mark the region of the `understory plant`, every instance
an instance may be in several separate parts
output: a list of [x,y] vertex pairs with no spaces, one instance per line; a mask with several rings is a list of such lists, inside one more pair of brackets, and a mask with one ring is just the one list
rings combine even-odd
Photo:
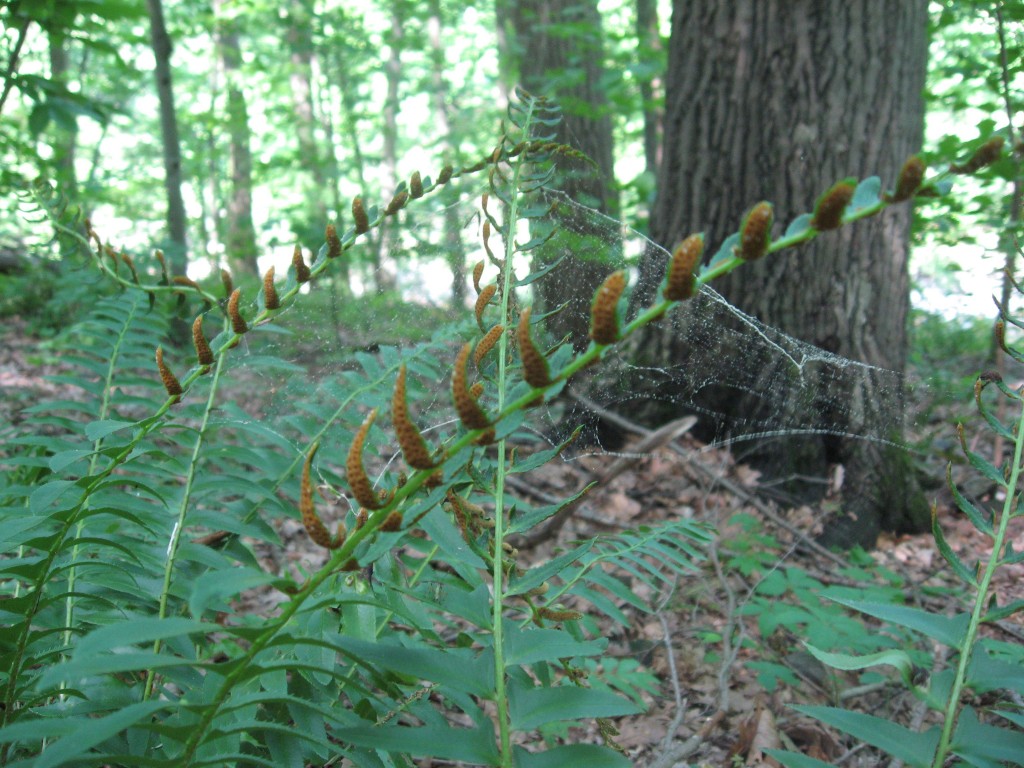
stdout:
[[[9,430],[0,499],[0,584],[0,762],[8,766],[107,765],[169,766],[304,765],[411,766],[422,757],[509,768],[629,766],[609,718],[640,711],[647,679],[618,664],[597,671],[607,646],[594,617],[628,623],[624,608],[651,609],[632,587],[654,594],[693,568],[711,534],[698,522],[679,520],[581,541],[542,564],[526,564],[512,544],[576,499],[535,507],[509,494],[508,479],[555,459],[566,445],[539,443],[528,426],[530,408],[556,396],[571,376],[602,361],[609,349],[687,300],[715,276],[941,187],[913,157],[888,193],[877,178],[839,181],[775,240],[773,206],[759,202],[705,265],[703,236],[689,236],[672,254],[656,303],[626,317],[628,270],[614,271],[595,294],[590,314],[590,344],[582,351],[545,335],[543,314],[529,305],[531,284],[561,278],[551,252],[559,237],[558,210],[539,194],[556,181],[557,159],[576,152],[552,140],[558,107],[521,92],[508,111],[509,130],[489,155],[469,168],[444,168],[435,181],[414,173],[382,207],[353,200],[350,229],[340,235],[331,225],[312,265],[298,248],[284,281],[268,270],[257,296],[244,298],[225,273],[223,295],[168,271],[159,253],[153,270],[101,240],[100,225],[65,220],[39,196],[58,230],[92,252],[94,267],[122,289],[64,334],[68,372],[59,380],[76,394],[28,408],[22,426]],[[372,231],[456,177],[487,176],[480,207],[482,259],[473,272],[477,298],[469,321],[415,347],[359,354],[312,385],[295,363],[258,353],[260,334],[286,333],[292,307]],[[261,553],[282,546],[275,523],[297,517],[324,558],[311,568],[270,568]],[[167,342],[170,298],[196,309],[189,356]],[[451,416],[423,432],[416,403],[434,397],[427,384],[447,380]],[[571,743],[564,725],[594,725],[602,744]],[[288,411],[272,429],[254,414],[272,397]],[[269,615],[243,609],[255,589],[276,595]],[[288,384],[269,392],[263,374],[284,370]],[[230,381],[253,394],[243,405],[230,398]],[[532,260],[533,272],[520,275],[513,266]]]
[[[914,607],[864,599],[831,598],[850,609],[883,622],[888,633],[893,631],[918,635],[939,648],[948,649],[949,657],[937,650],[934,657],[943,661],[929,674],[918,665],[904,646],[865,655],[829,652],[805,641],[806,648],[820,661],[838,670],[860,670],[890,666],[898,672],[900,682],[933,716],[925,729],[917,730],[876,715],[828,706],[796,706],[797,710],[880,749],[912,768],[941,768],[949,764],[993,768],[1024,765],[1024,649],[982,635],[985,624],[994,624],[1024,610],[1024,599],[1007,600],[993,588],[993,579],[999,568],[1024,562],[1024,552],[1014,551],[1011,526],[1024,516],[1021,487],[1024,457],[1024,386],[1011,387],[995,372],[981,374],[974,383],[974,397],[978,412],[991,431],[1012,447],[1001,468],[968,446],[963,425],[956,425],[961,449],[969,465],[997,488],[1002,503],[992,508],[979,507],[961,492],[952,478],[952,463],[947,466],[947,484],[957,507],[989,543],[976,559],[956,553],[946,540],[933,505],[932,531],[938,552],[972,597],[968,610],[949,616]],[[1003,305],[995,333],[997,346],[1015,361],[1024,363],[1024,353],[1006,342],[1007,327],[1024,328],[1024,322],[1009,315]],[[828,764],[804,755],[773,751],[772,756],[790,768],[819,768]],[[988,393],[995,389],[1012,407],[1013,423],[1002,423]],[[1009,277],[1019,294],[1022,287]]]

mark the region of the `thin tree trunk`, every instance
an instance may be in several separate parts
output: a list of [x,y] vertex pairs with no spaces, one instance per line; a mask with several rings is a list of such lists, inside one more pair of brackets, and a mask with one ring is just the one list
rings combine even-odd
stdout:
[[[61,192],[70,199],[78,202],[78,187],[75,166],[78,134],[77,123],[70,126],[53,125],[54,137],[52,144],[55,179]],[[68,78],[69,60],[67,45],[68,39],[63,29],[48,29],[50,69],[51,80],[58,83],[66,84]]]
[[151,43],[154,54],[157,91],[159,103],[167,202],[167,218],[169,245],[165,249],[172,271],[177,274],[185,274],[187,266],[186,216],[182,193],[182,167],[180,142],[174,100],[171,64],[172,44],[165,25],[161,0],[146,0],[150,22]]
[[[575,202],[617,218],[619,214],[619,201],[614,185],[613,144],[610,115],[601,80],[604,58],[600,17],[594,0],[526,0],[515,4],[514,16],[520,76],[523,86],[533,94],[550,96],[561,102],[564,114],[556,139],[581,151],[597,165],[559,158],[562,190]],[[592,220],[578,209],[564,209],[563,232],[576,238],[559,255],[564,257],[550,279],[537,282],[538,297],[546,312],[566,304],[567,310],[548,317],[547,329],[556,339],[566,337],[579,349],[587,343],[589,327],[589,307],[594,293],[609,271],[608,265],[580,251],[592,229]],[[573,84],[549,93],[551,84],[570,70],[584,73]]]
[[[645,163],[645,170],[652,178],[656,178],[660,162],[662,121],[663,111],[658,105],[661,94],[662,79],[656,76],[648,77],[639,77],[639,85],[643,106],[643,117],[644,123],[643,140]],[[659,59],[662,47],[658,20],[656,0],[637,0],[636,7],[637,38],[641,55],[641,61]]]
[[305,231],[300,232],[300,239],[322,237],[324,228],[327,223],[326,188],[326,179],[321,158],[322,153],[315,134],[316,121],[312,93],[312,64],[314,47],[312,33],[314,15],[311,0],[291,0],[289,6],[288,25],[286,35],[289,51],[290,68],[289,79],[292,108],[295,115],[295,132],[299,147],[299,163],[305,175],[304,184],[304,196],[307,202],[308,219]]
[[214,0],[214,10],[217,17],[217,43],[225,77],[227,97],[227,124],[230,146],[230,169],[231,189],[227,209],[227,233],[225,245],[228,261],[234,271],[258,274],[256,237],[252,214],[252,158],[250,144],[251,138],[246,98],[240,84],[242,59],[237,22],[223,17],[224,0]]
[[[744,211],[763,198],[776,204],[776,236],[795,216],[813,209],[816,196],[843,177],[877,174],[892,184],[904,160],[921,146],[928,17],[926,0],[675,0],[666,89],[665,151],[652,230],[653,239],[669,249],[689,232],[704,231],[710,252],[739,226]],[[823,236],[807,247],[749,264],[713,285],[735,306],[783,332],[845,357],[901,374],[906,354],[909,210],[905,206]],[[844,464],[843,514],[828,531],[828,543],[872,545],[880,528],[917,531],[929,520],[906,453],[900,451],[903,393],[881,391],[881,370],[867,367],[845,371],[845,392],[818,390],[818,398],[792,407],[817,412],[817,427],[831,431],[798,444],[794,439],[763,450],[777,476],[824,476],[827,463]],[[768,402],[750,397],[745,389],[722,386],[741,370],[761,381],[788,363],[779,355],[757,360],[738,356],[738,349],[720,346],[703,356],[701,406],[718,415],[717,434],[748,433],[764,420],[765,429],[788,407],[784,391],[759,391]],[[684,361],[692,345],[722,345],[728,338],[729,316],[721,317],[712,335],[700,342],[693,324],[685,334],[673,335],[669,324],[652,330],[636,342],[642,365]],[[665,254],[649,252],[642,267],[643,280],[633,300],[640,305],[650,301],[664,269]],[[818,375],[812,365],[798,371],[806,383]],[[835,435],[863,436],[874,439],[846,439]]]
[[[437,126],[441,133],[444,150],[444,162],[457,167],[462,164],[453,136],[450,117],[450,106],[446,98],[449,88],[444,75],[445,58],[442,40],[443,22],[439,0],[430,0],[429,7],[428,31],[431,50],[431,65],[432,95]],[[452,305],[457,308],[466,305],[466,253],[461,237],[461,224],[456,203],[458,192],[451,184],[443,190],[446,253],[452,274]]]
[[[383,155],[384,177],[388,186],[383,197],[387,197],[395,191],[399,182],[397,153],[398,135],[397,117],[400,106],[399,92],[402,76],[402,55],[404,43],[404,18],[406,11],[403,0],[395,0],[391,7],[391,29],[389,39],[389,54],[385,66],[387,89],[383,115]],[[395,252],[400,236],[397,217],[390,217],[382,224],[375,273],[376,286],[379,291],[394,289],[394,276],[387,271],[391,268],[383,261]]]

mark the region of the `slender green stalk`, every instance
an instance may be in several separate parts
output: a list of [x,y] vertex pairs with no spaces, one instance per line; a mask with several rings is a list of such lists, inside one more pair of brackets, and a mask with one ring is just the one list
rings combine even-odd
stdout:
[[1013,463],[1006,487],[1006,495],[993,541],[992,549],[979,583],[971,617],[963,640],[955,677],[949,696],[939,743],[935,753],[932,768],[943,768],[961,707],[960,701],[982,616],[988,601],[988,594],[992,579],[1000,562],[1010,520],[1014,517],[1014,510],[1021,497],[1018,490],[1022,472],[1022,456],[1024,452],[1024,400],[1017,425]]
[[[115,342],[105,376],[101,404],[96,420],[103,420],[107,418],[110,408],[110,397],[113,390],[113,383],[121,350],[129,327],[135,315],[137,305],[133,305]],[[69,569],[67,596],[65,604],[65,619],[64,642],[65,647],[70,645],[74,620],[75,598],[75,587],[79,570],[74,564],[78,562],[79,544],[73,546],[71,559],[72,565]],[[98,464],[103,438],[99,438],[93,442],[92,451],[88,466],[88,476],[94,475]],[[84,521],[79,520],[76,524],[75,538],[80,539],[84,526]]]
[[[502,768],[512,768],[511,727],[505,681],[503,616],[504,600],[504,543],[505,529],[504,494],[506,474],[506,440],[502,439],[497,442],[492,568],[492,614],[495,669],[495,692]],[[519,184],[524,160],[521,155],[513,165],[508,208],[505,217],[506,230],[502,281],[501,316],[507,323],[514,276],[512,266],[515,249],[514,228],[519,216]],[[508,335],[502,334],[499,341],[497,386],[498,410],[504,413],[508,378]],[[531,101],[524,121],[523,132],[528,136],[532,118],[533,105]]]
[[[191,500],[191,494],[198,470],[200,453],[208,434],[209,421],[219,391],[218,387],[226,359],[226,355],[220,355],[214,365],[208,398],[194,444],[179,505],[178,514],[167,546],[162,586],[159,599],[158,617],[162,619],[166,617],[172,577],[176,561],[176,557]],[[155,670],[150,669],[147,674],[143,695],[143,701],[152,695],[156,678]],[[162,639],[156,639],[153,645],[153,654],[159,653],[162,647]]]

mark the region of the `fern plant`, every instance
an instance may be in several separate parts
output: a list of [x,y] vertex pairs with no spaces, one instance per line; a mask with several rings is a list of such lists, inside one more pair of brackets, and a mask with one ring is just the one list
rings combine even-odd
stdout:
[[[829,653],[807,643],[808,650],[822,662],[840,670],[861,670],[879,666],[895,667],[904,686],[936,715],[937,723],[921,733],[876,715],[832,707],[800,706],[796,709],[882,750],[913,768],[941,768],[954,759],[956,764],[988,768],[1024,765],[1024,655],[1019,647],[1010,647],[981,636],[982,627],[1024,610],[1024,600],[1003,601],[993,589],[993,578],[999,568],[1024,561],[1024,553],[1015,551],[1009,533],[1012,522],[1024,516],[1021,504],[1021,485],[1024,463],[1024,388],[1012,389],[996,374],[984,374],[975,381],[974,393],[977,410],[990,429],[1013,446],[1012,454],[1000,468],[967,446],[963,425],[956,426],[961,448],[970,466],[1003,491],[1002,508],[980,509],[960,492],[952,477],[952,464],[947,467],[947,482],[957,507],[992,546],[976,563],[965,563],[946,540],[933,508],[932,531],[939,553],[974,598],[968,610],[952,616],[940,615],[922,609],[863,600],[835,599],[839,604],[952,649],[953,659],[922,684],[909,652],[899,647],[867,655]],[[1024,363],[1024,353],[1006,343],[1006,326],[1024,327],[1020,320],[1001,311],[996,328],[996,343],[1014,360]],[[1013,424],[1003,424],[983,393],[994,388],[1019,411]],[[778,751],[772,755],[791,768],[816,768],[827,764],[806,756]],[[987,699],[984,705],[968,700],[969,694]],[[1019,293],[1022,286],[1012,282]]]
[[[507,768],[574,764],[629,765],[614,742],[613,716],[637,711],[637,677],[623,668],[616,683],[625,697],[587,678],[606,648],[583,609],[626,623],[620,604],[646,609],[626,579],[657,589],[698,560],[710,533],[686,520],[583,541],[541,565],[524,565],[510,544],[574,500],[536,509],[508,495],[507,480],[555,458],[565,445],[522,451],[527,409],[555,395],[571,376],[601,360],[610,348],[689,298],[714,277],[928,190],[920,160],[908,160],[893,191],[883,195],[879,179],[839,182],[774,241],[772,205],[760,202],[704,268],[702,235],[689,236],[672,255],[657,303],[628,318],[624,314],[627,274],[615,271],[598,290],[591,309],[590,344],[582,353],[545,339],[543,321],[527,303],[527,287],[548,271],[518,275],[515,258],[540,254],[556,224],[532,196],[554,180],[554,162],[572,150],[552,140],[558,107],[524,93],[509,109],[509,132],[483,161],[458,171],[446,167],[434,182],[415,173],[382,208],[352,201],[352,228],[340,236],[330,225],[315,262],[307,266],[298,248],[283,285],[271,269],[250,305],[226,275],[223,297],[161,266],[154,282],[89,227],[87,239],[55,218],[55,226],[94,250],[97,269],[124,289],[81,329],[94,348],[68,380],[88,393],[81,401],[42,405],[8,462],[15,469],[0,490],[4,621],[0,630],[0,761],[12,766],[111,765],[186,766],[338,764],[343,758],[358,766],[410,766],[422,756]],[[225,381],[293,363],[234,351],[243,338],[276,320],[370,231],[453,178],[487,171],[487,194],[481,205],[485,259],[473,273],[478,293],[471,330],[409,349],[355,355],[351,368],[331,373],[313,391],[303,382],[282,393],[293,411],[271,430],[231,399]],[[272,521],[297,515],[325,561],[311,571],[277,572],[263,567],[250,542],[281,546]],[[160,310],[168,293],[204,303],[192,326],[195,365],[179,379],[180,353],[160,347]],[[456,419],[426,439],[415,422],[410,402],[447,375]],[[603,745],[557,743],[551,724],[596,720]],[[280,605],[272,616],[250,616],[236,607],[240,595],[255,587],[277,591]],[[332,532],[318,510],[317,487],[353,502]],[[137,366],[154,351],[163,398]],[[407,469],[376,471],[397,450]]]

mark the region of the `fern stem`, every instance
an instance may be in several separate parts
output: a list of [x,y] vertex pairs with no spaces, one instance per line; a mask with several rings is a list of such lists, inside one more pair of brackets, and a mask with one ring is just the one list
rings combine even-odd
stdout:
[[[166,617],[172,577],[181,536],[185,526],[185,520],[191,501],[191,495],[197,474],[201,449],[206,441],[209,423],[219,389],[218,386],[227,355],[220,355],[217,359],[214,367],[209,393],[193,448],[179,505],[178,514],[167,546],[162,586],[159,599],[158,617],[162,619]],[[156,677],[155,670],[150,669],[147,673],[143,694],[143,700],[147,700],[153,693]],[[158,654],[163,646],[162,640],[158,638],[153,645],[153,653]],[[225,328],[229,327],[225,320]]]
[[949,752],[954,731],[961,707],[960,702],[983,613],[988,602],[987,598],[992,579],[1000,562],[1010,520],[1014,517],[1014,509],[1020,498],[1018,491],[1022,470],[1021,462],[1024,455],[1024,399],[1021,400],[1021,413],[1017,425],[1013,463],[1006,487],[1006,495],[993,541],[992,549],[979,583],[969,623],[962,643],[960,655],[946,710],[940,738],[932,764],[932,768],[942,768]]
[[[38,614],[44,594],[44,588],[52,576],[54,562],[63,548],[64,541],[86,507],[92,494],[105,479],[124,463],[141,442],[162,423],[161,419],[175,401],[171,397],[151,417],[142,423],[138,431],[124,448],[112,458],[105,469],[91,480],[81,493],[79,499],[71,509],[44,560],[38,576],[32,586],[32,599],[24,613],[22,627],[17,639],[4,694],[2,712],[0,716],[0,727],[6,726],[10,718],[17,710],[14,699],[20,679],[21,669],[35,618]],[[0,764],[4,763],[11,745],[6,742],[0,749]]]
[[[97,417],[97,421],[105,420],[109,414],[111,405],[110,400],[117,363],[129,329],[135,317],[138,303],[133,301],[112,349],[106,372],[101,403]],[[78,562],[80,546],[76,543],[72,548],[71,565],[68,574],[68,593],[65,606],[65,619],[64,642],[65,648],[70,645],[74,619],[75,601],[74,597],[78,571],[74,564]],[[89,477],[94,474],[99,460],[103,438],[99,438],[93,442],[88,468]],[[80,539],[84,526],[84,521],[79,520],[76,524],[75,538]],[[87,496],[83,509],[89,505]]]

